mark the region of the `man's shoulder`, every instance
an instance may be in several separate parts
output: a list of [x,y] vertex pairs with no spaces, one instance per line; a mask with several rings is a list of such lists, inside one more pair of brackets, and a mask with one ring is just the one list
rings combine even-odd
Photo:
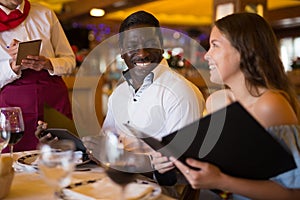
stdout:
[[167,80],[167,84],[168,83],[174,87],[178,88],[179,89],[189,88],[193,90],[195,90],[197,88],[195,84],[194,84],[182,75],[177,72],[170,70],[165,72],[169,80]]
[[182,75],[170,68],[171,67],[162,66],[161,69],[163,69],[159,75],[161,79],[157,79],[160,81],[170,81],[170,80],[180,83],[180,82],[182,83],[183,82],[184,84],[188,83],[188,80]]

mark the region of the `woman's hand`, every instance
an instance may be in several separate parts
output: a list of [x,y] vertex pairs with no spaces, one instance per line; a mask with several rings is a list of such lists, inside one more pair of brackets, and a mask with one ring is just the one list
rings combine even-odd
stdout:
[[174,164],[182,173],[194,189],[204,188],[205,189],[216,189],[220,188],[219,182],[220,183],[221,183],[223,179],[222,179],[224,174],[219,170],[219,168],[213,165],[206,162],[201,162],[194,159],[187,159],[186,161],[189,166],[199,169],[199,170],[192,169],[186,165],[172,157],[170,159]]
[[151,163],[154,169],[158,171],[158,172],[162,174],[175,168],[174,164],[170,161],[168,157],[164,156],[159,152],[152,152],[150,153]]
[[54,137],[50,134],[52,133],[45,133],[45,131],[47,128],[47,123],[40,120],[38,121],[38,125],[35,132],[35,136],[38,138],[40,143],[48,144],[58,141],[58,138],[56,137],[52,138]]

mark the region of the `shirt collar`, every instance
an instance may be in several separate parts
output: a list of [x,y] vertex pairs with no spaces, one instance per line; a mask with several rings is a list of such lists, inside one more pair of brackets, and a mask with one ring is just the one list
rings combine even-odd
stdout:
[[[153,83],[154,73],[152,72],[150,72],[145,78],[143,82],[143,85],[146,84],[149,86],[150,85]],[[124,70],[123,75],[124,77],[129,86],[132,86],[130,87],[134,88],[133,86],[132,79],[129,72],[129,69],[125,71]]]
[[[170,67],[169,66],[166,60],[163,58],[159,65],[154,69],[153,69],[151,73],[144,78],[147,79],[150,75],[151,79],[151,83],[156,79],[161,76],[161,74],[167,70],[165,69]],[[132,86],[130,73],[128,73],[129,71],[129,69],[125,70],[127,71],[123,71],[123,75],[125,79],[130,86]]]
[[[25,0],[23,0],[23,2],[19,5],[17,6],[15,10],[17,9],[20,10],[21,14],[22,13],[24,12]],[[11,13],[10,12],[14,11],[12,10],[11,10],[6,7],[2,5],[0,5],[0,9],[2,9],[7,15]]]

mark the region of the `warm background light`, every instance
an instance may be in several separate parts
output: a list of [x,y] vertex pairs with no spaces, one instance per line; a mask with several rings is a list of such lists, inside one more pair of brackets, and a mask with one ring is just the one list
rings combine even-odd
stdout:
[[[91,8],[97,6],[105,9],[106,13],[102,20],[114,21],[118,22],[123,21],[125,17],[138,10],[144,10],[152,13],[158,18],[162,25],[189,26],[209,26],[214,22],[213,13],[213,0],[191,0],[177,1],[174,4],[174,0],[125,0],[83,0],[85,1],[77,0],[28,0],[32,2],[39,2],[48,6],[56,11],[60,20],[62,21],[79,21],[77,17],[82,21],[83,19],[90,20],[82,16],[86,13],[89,13]],[[272,10],[285,7],[300,6],[300,0],[267,0],[267,9]],[[133,1],[138,2],[147,2],[145,3],[127,7],[126,5]],[[110,11],[104,8],[108,6],[114,10]]]
[[105,12],[103,9],[94,8],[90,10],[90,15],[94,17],[100,17],[104,16]]

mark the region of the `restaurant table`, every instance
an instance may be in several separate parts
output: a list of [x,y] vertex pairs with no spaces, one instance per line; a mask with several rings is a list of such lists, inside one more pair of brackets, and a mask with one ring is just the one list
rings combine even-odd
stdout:
[[[15,174],[9,194],[3,199],[8,200],[49,200],[53,199],[53,189],[46,184],[41,176],[37,170],[24,169],[21,171],[19,164],[15,164],[16,170]],[[75,170],[72,174],[72,183],[80,181],[95,180],[100,179],[106,176],[103,169],[101,167],[94,165],[93,167],[89,167],[92,165],[85,165]],[[27,155],[31,155],[38,152],[34,151],[26,151],[24,152],[20,152],[14,153],[14,160],[16,160],[20,157]],[[155,200],[174,200],[166,195],[162,194],[156,197]],[[116,188],[112,191],[104,191],[106,192],[110,192],[115,195],[117,190]],[[65,198],[71,200],[81,200],[80,198],[76,198]],[[101,186],[97,187],[97,191],[101,191]]]

